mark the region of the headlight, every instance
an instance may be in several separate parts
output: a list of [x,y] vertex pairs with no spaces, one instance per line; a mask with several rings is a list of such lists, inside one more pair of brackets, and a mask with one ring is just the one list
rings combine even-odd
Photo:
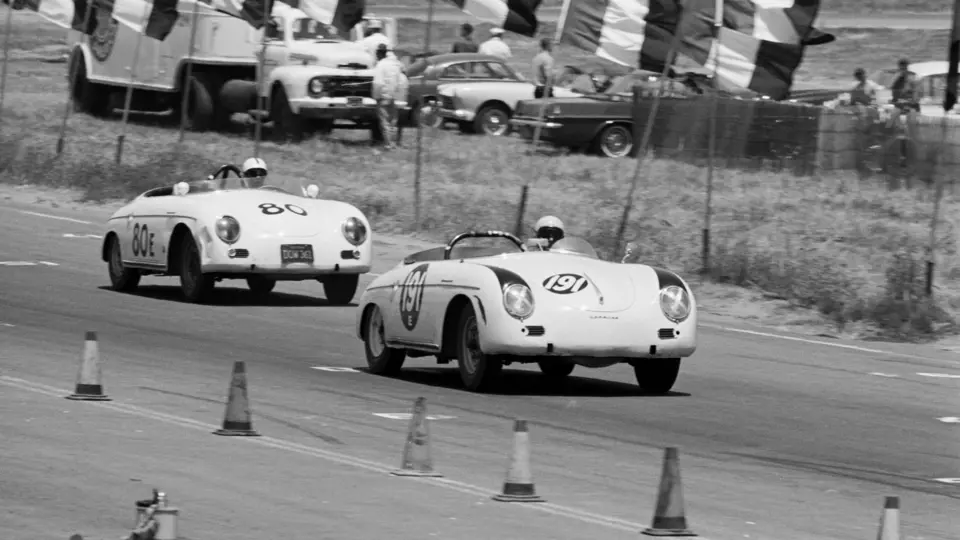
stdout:
[[319,94],[323,92],[324,88],[324,80],[320,78],[314,78],[309,81],[308,89],[311,94]]
[[342,232],[346,240],[357,247],[367,239],[367,229],[363,222],[360,219],[352,217],[344,221],[342,228]]
[[523,284],[515,283],[504,288],[503,293],[503,302],[505,310],[513,317],[522,320],[530,317],[534,311],[535,305],[532,293],[529,287]]
[[670,320],[677,323],[681,322],[689,316],[691,308],[691,302],[690,297],[686,290],[674,285],[661,289],[659,297],[660,306],[663,313]]
[[217,236],[225,243],[232,244],[238,240],[240,236],[240,226],[238,221],[231,216],[225,215],[218,219],[215,227]]

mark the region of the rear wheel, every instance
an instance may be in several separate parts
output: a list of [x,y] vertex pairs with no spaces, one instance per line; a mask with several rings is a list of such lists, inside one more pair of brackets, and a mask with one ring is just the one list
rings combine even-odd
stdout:
[[678,376],[681,361],[678,357],[669,359],[658,359],[638,360],[634,368],[635,374],[639,387],[646,392],[656,394],[663,394],[669,392],[672,388]]
[[633,136],[630,130],[627,126],[617,124],[604,128],[598,136],[596,142],[598,153],[609,158],[621,158],[630,155],[633,150],[634,144]]
[[548,360],[544,361],[539,361],[538,365],[542,373],[546,378],[560,380],[570,375],[574,369],[576,365],[572,362],[561,360]]
[[352,300],[356,293],[358,286],[359,278],[359,274],[341,274],[324,277],[322,280],[325,295],[329,303],[335,305],[346,305]]
[[199,250],[194,239],[191,235],[187,235],[184,239],[181,250],[180,275],[181,290],[186,300],[192,303],[201,303],[208,299],[214,288],[215,282],[213,278],[202,273],[202,269]]
[[502,136],[507,135],[510,131],[510,112],[505,107],[497,105],[491,105],[482,108],[478,113],[474,121],[474,131],[483,134],[495,136]]
[[274,289],[277,282],[275,280],[258,276],[253,276],[246,279],[250,291],[256,295],[260,296],[264,296],[270,293]]
[[113,289],[117,291],[127,292],[135,290],[137,288],[141,278],[141,274],[139,270],[126,268],[122,261],[122,254],[118,236],[114,235],[111,238],[108,249],[108,267],[109,275]]
[[385,341],[383,317],[378,306],[372,305],[366,319],[364,327],[364,342],[365,354],[370,373],[381,375],[395,375],[399,373],[405,360],[405,351],[388,347]]
[[479,327],[475,312],[472,304],[467,304],[460,315],[457,334],[457,350],[459,370],[463,384],[468,390],[480,392],[490,389],[498,382],[502,371],[503,363],[501,358],[497,356],[484,354],[479,345]]

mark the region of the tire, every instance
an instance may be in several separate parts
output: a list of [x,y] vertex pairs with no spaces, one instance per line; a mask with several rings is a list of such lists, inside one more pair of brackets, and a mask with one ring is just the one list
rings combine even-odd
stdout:
[[621,158],[629,155],[633,152],[634,146],[634,142],[632,133],[629,127],[620,124],[616,124],[605,127],[598,135],[596,141],[597,152],[602,156],[610,158]]
[[112,287],[114,290],[122,292],[130,292],[135,290],[138,286],[141,278],[141,274],[139,270],[127,268],[122,264],[122,252],[118,236],[113,235],[110,242],[108,250],[108,271]]
[[474,132],[492,136],[507,136],[510,132],[510,111],[504,107],[499,105],[490,105],[484,107],[478,112],[474,121]]
[[479,328],[475,312],[471,303],[463,308],[457,324],[456,347],[460,376],[465,387],[470,391],[481,392],[488,390],[495,386],[499,381],[503,366],[502,358],[496,356],[483,354],[479,349],[479,344],[475,342],[479,335]]
[[256,276],[245,279],[251,292],[258,296],[264,296],[272,292],[276,285],[276,280],[257,276]]
[[[439,128],[443,125],[444,120],[439,114],[438,104],[433,100],[426,100],[425,102],[417,104],[411,111],[411,120],[410,124],[414,127],[421,126],[425,128]],[[429,111],[432,113],[424,118],[423,113]]]
[[640,388],[645,392],[653,394],[664,394],[670,391],[674,385],[679,373],[681,360],[678,358],[670,359],[655,359],[641,360],[634,366],[634,370],[637,382]]
[[560,380],[570,375],[576,367],[576,363],[560,360],[538,361],[538,365],[542,373],[546,378]]
[[[214,102],[210,90],[199,75],[191,75],[184,86],[189,86],[189,101],[187,105],[187,120],[185,128],[193,132],[205,132],[215,127],[216,122]],[[179,115],[181,113],[182,95],[174,109]],[[179,122],[179,117],[175,120]]]
[[270,116],[274,124],[273,132],[275,141],[279,143],[283,143],[289,140],[295,143],[301,143],[303,136],[302,119],[292,111],[285,91],[281,85],[273,90],[270,102]]
[[87,70],[83,54],[78,49],[75,56],[76,60],[74,75],[70,83],[71,89],[74,99],[74,111],[88,114],[95,117],[102,118],[108,116],[111,111],[109,104],[111,92],[108,87],[90,82],[87,76]]
[[189,303],[202,303],[208,299],[214,289],[215,281],[210,277],[201,272],[200,254],[195,241],[192,235],[186,235],[181,246],[180,279],[182,294]]
[[359,274],[342,274],[325,277],[322,281],[325,295],[330,304],[340,306],[349,304],[355,295],[358,287],[359,279]]
[[373,305],[364,322],[364,350],[370,374],[392,376],[399,373],[405,360],[405,350],[391,348],[386,346],[383,335],[383,321],[381,312],[378,306]]

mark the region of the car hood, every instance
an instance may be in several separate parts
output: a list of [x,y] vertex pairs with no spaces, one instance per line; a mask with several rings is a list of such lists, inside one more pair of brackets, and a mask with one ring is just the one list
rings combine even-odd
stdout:
[[638,301],[643,301],[648,294],[655,301],[658,285],[656,273],[648,267],[640,265],[624,265],[581,256],[544,252],[520,253],[491,258],[474,260],[476,263],[511,271],[524,279],[532,290],[538,309],[577,309],[596,312],[616,312],[630,309]]
[[290,48],[291,60],[305,61],[310,65],[332,68],[357,68],[362,65],[369,69],[373,59],[360,44],[353,42],[328,42],[300,41],[292,44]]

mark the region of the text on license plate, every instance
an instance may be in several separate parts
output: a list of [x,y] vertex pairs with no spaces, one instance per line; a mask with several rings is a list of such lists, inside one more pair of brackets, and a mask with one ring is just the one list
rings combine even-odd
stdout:
[[312,263],[314,260],[312,245],[291,244],[289,245],[281,245],[281,263]]
[[347,104],[350,106],[359,106],[363,104],[363,102],[362,98],[358,97],[348,97],[347,100]]

